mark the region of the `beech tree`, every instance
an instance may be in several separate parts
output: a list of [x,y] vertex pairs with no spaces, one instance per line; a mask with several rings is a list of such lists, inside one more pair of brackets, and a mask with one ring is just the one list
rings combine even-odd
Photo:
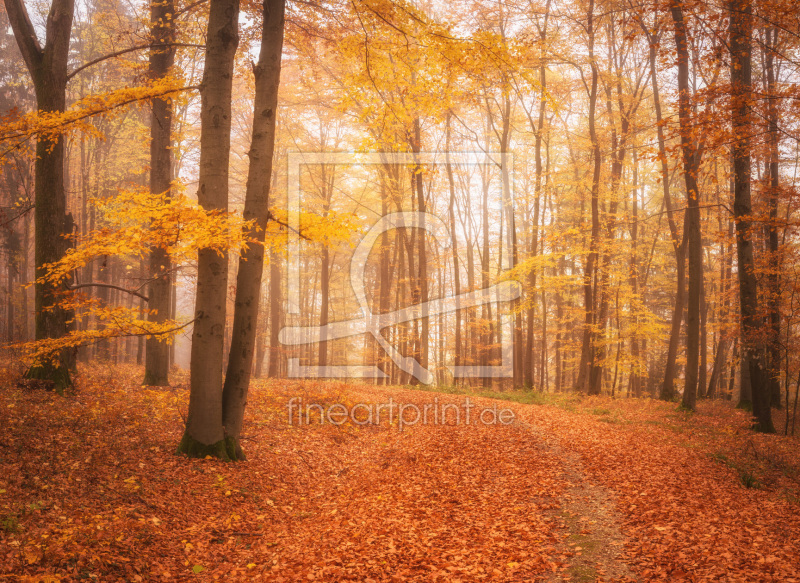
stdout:
[[255,90],[252,137],[249,155],[250,160],[244,210],[244,220],[253,220],[255,231],[249,244],[239,257],[231,346],[222,398],[222,418],[226,439],[229,444],[227,454],[233,459],[245,459],[239,440],[253,365],[264,260],[264,241],[269,215],[270,192],[275,140],[284,26],[285,0],[264,0],[261,45],[258,63],[254,67]]
[[[47,18],[45,32],[45,45],[41,46],[23,0],[6,0],[5,5],[16,40],[34,85],[38,111],[61,113],[65,110],[68,59],[75,0],[53,0]],[[72,233],[72,220],[66,210],[66,195],[64,187],[64,168],[65,164],[64,141],[60,135],[38,138],[36,148],[35,177],[35,262],[37,277],[42,275],[45,265],[56,262],[65,253],[68,243],[67,239]],[[40,282],[35,286],[35,340],[59,338],[67,333],[68,310],[58,304],[59,294],[65,288],[55,284]],[[53,382],[57,390],[61,391],[72,385],[69,371],[71,356],[69,351],[62,350],[52,358],[37,364],[28,370],[27,377]]]
[[[149,183],[151,194],[162,194],[169,200],[172,177],[172,101],[170,97],[153,99],[150,128],[150,174]],[[174,39],[175,33],[175,0],[153,0],[151,4],[151,44],[148,71],[149,77],[159,79],[168,75],[174,63],[175,53]],[[158,245],[150,250],[148,307],[151,311],[150,320],[162,324],[170,315],[173,278],[170,259],[166,249]],[[160,386],[169,385],[169,346],[165,340],[156,336],[150,336],[146,343],[144,384]]]
[[746,356],[745,362],[749,365],[749,372],[753,411],[757,429],[762,432],[774,433],[770,404],[771,385],[766,366],[766,355],[765,344],[758,338],[764,323],[759,306],[758,287],[755,270],[752,224],[751,177],[751,150],[752,66],[752,53],[753,9],[751,0],[731,0],[730,7],[731,107],[733,142],[732,150],[734,181],[734,215],[736,222],[736,240],[738,268],[740,310],[742,318],[742,350]]
[[680,142],[687,201],[684,229],[689,260],[688,287],[687,342],[687,356],[685,384],[681,405],[690,410],[694,410],[696,400],[699,362],[700,324],[700,296],[703,276],[701,235],[698,179],[701,151],[694,138],[692,123],[691,97],[689,79],[689,48],[683,6],[681,0],[672,0],[670,8],[675,28],[674,35],[678,61],[678,112],[680,127]]
[[[365,265],[364,290],[373,315],[398,313],[428,300],[431,311],[385,326],[382,338],[405,359],[416,359],[438,384],[465,384],[678,399],[690,410],[704,397],[731,399],[753,408],[759,429],[770,430],[766,412],[798,387],[796,297],[800,291],[790,271],[797,243],[795,138],[800,134],[796,22],[785,2],[713,5],[686,0],[652,0],[639,6],[612,0],[506,2],[475,0],[434,10],[402,0],[246,5],[239,44],[238,5],[231,0],[202,3],[159,0],[141,6],[110,4],[76,12],[70,60],[84,64],[55,75],[56,45],[69,47],[69,32],[57,33],[69,4],[54,2],[46,26],[28,25],[21,2],[8,0],[8,17],[43,83],[35,84],[39,108],[6,98],[0,130],[3,205],[23,200],[27,181],[5,157],[34,135],[38,138],[36,204],[38,237],[38,307],[38,341],[22,347],[26,364],[50,351],[56,363],[36,362],[29,374],[69,379],[70,350],[82,344],[78,368],[94,361],[140,363],[145,384],[169,383],[169,338],[194,323],[193,339],[175,337],[176,362],[191,369],[189,416],[181,452],[242,460],[242,421],[253,371],[284,376],[292,363],[318,371],[380,369],[384,384],[416,382],[378,338],[341,336],[356,307],[346,276],[352,247],[380,214],[421,209],[445,218],[450,232],[446,249],[419,228],[384,231]],[[284,314],[284,298],[293,298],[285,271],[284,151],[385,152],[382,163],[313,165],[301,171],[301,292],[300,314]],[[9,229],[0,274],[7,340],[19,342],[25,269],[16,270],[9,257],[24,254],[30,234],[19,221]],[[514,278],[523,290],[519,301],[489,301],[434,314],[448,299],[489,287]],[[52,78],[72,80],[60,105],[45,104]],[[301,326],[306,345],[281,345],[283,325]],[[15,84],[20,60],[14,47],[1,66]],[[500,167],[496,152],[512,153],[514,166]],[[79,217],[68,250],[69,212]],[[412,163],[395,164],[390,153],[407,153]],[[481,366],[491,367],[489,376],[467,380]],[[499,365],[510,365],[508,378],[494,377]],[[2,208],[9,221],[26,212]],[[268,255],[269,285],[261,280]],[[41,49],[33,32],[49,37]],[[247,60],[260,51],[251,74]],[[270,305],[259,318],[259,300]]]
[[[224,458],[236,457],[235,442],[226,440],[222,417],[222,392],[228,280],[228,252],[202,247],[198,252],[196,293],[191,352],[190,375],[191,390],[185,431],[178,450],[192,457],[204,457],[208,455]],[[238,22],[239,0],[211,0],[209,4],[205,65],[201,90],[201,126],[198,201],[204,209],[224,212],[228,211],[229,165],[231,126],[231,105],[234,59],[239,40]]]

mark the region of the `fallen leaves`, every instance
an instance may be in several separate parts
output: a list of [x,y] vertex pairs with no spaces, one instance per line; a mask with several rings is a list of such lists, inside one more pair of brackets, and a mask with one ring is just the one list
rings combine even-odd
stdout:
[[[721,463],[708,452],[724,450],[729,461],[746,435],[729,430],[740,418],[715,412],[715,424],[706,424],[703,416],[675,420],[670,408],[645,402],[576,404],[572,412],[553,406],[510,405],[524,423],[512,426],[419,425],[400,431],[387,425],[288,425],[286,403],[301,392],[306,402],[377,403],[388,399],[421,405],[458,397],[427,392],[327,382],[258,382],[249,395],[246,444],[249,461],[235,464],[178,457],[171,453],[180,437],[187,396],[185,388],[141,389],[139,369],[122,367],[111,370],[93,369],[82,374],[77,394],[65,397],[7,386],[0,393],[0,575],[17,575],[24,581],[76,580],[127,581],[557,581],[587,575],[573,566],[591,564],[592,579],[612,580],[595,533],[613,531],[624,535],[626,561],[641,581],[790,581],[797,578],[798,508],[777,489],[745,489],[732,466]],[[758,438],[754,445],[762,460],[768,452],[790,469],[793,458],[781,438]],[[590,498],[600,493],[617,511],[594,515]],[[578,473],[571,459],[581,459]],[[611,415],[619,422],[602,422]]]

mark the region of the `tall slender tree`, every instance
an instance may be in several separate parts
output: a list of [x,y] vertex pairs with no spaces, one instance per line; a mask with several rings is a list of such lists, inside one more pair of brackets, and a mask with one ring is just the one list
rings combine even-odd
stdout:
[[[172,101],[170,97],[154,99],[151,106],[150,133],[150,191],[154,194],[163,194],[169,199],[172,176]],[[174,63],[175,53],[174,37],[175,33],[174,18],[175,12],[174,0],[151,0],[151,43],[148,72],[151,79],[159,79],[168,75]],[[159,246],[151,249],[149,260],[149,280],[148,307],[151,311],[150,320],[160,323],[170,317],[172,277],[171,263],[167,250]],[[169,343],[152,335],[146,342],[144,385],[164,386],[169,384]]]
[[678,60],[678,73],[680,141],[687,200],[686,216],[684,225],[689,261],[689,272],[687,326],[687,357],[684,392],[681,405],[690,410],[694,410],[696,402],[699,360],[700,324],[700,301],[703,272],[698,180],[699,166],[699,153],[693,138],[691,97],[689,79],[689,48],[682,0],[671,0],[670,7],[674,28],[674,35]]
[[258,320],[259,300],[264,264],[264,240],[269,211],[269,198],[273,161],[284,27],[285,0],[263,0],[263,24],[259,59],[254,68],[255,92],[252,136],[244,213],[245,220],[255,220],[256,230],[250,243],[240,256],[237,279],[231,348],[223,392],[223,422],[227,441],[233,443],[234,459],[245,459],[240,443],[244,412],[251,375]]

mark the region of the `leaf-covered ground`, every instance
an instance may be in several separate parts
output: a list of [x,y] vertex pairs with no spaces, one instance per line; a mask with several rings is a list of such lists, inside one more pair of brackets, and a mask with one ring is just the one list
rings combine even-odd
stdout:
[[477,409],[509,407],[517,414],[511,426],[456,423],[420,424],[399,430],[398,424],[288,424],[287,404],[292,396],[323,405],[367,403],[464,404],[465,395],[327,382],[258,382],[251,391],[245,447],[250,461],[237,464],[180,458],[173,453],[181,435],[188,396],[185,384],[169,389],[140,387],[141,371],[133,368],[93,369],[80,375],[76,393],[64,397],[7,383],[0,391],[0,581],[444,581],[800,581],[800,456],[797,439],[751,434],[745,414],[721,403],[701,403],[698,414],[680,413],[672,403],[513,393],[502,396],[524,402],[497,401],[471,396]]

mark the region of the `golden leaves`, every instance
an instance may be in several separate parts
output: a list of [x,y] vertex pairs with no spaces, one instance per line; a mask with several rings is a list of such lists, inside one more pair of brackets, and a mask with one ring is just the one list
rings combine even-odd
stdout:
[[102,139],[103,134],[94,121],[98,118],[107,117],[116,111],[120,111],[126,106],[180,93],[189,90],[181,79],[173,77],[165,77],[137,87],[125,87],[104,93],[85,96],[74,103],[67,111],[59,112],[36,111],[21,115],[15,111],[10,114],[0,118],[0,142],[18,143],[33,137],[45,140],[54,141],[61,136],[72,132],[81,131]]
[[82,235],[59,262],[46,266],[47,273],[40,280],[55,283],[62,281],[74,270],[86,265],[95,258],[105,255],[125,256],[134,259],[142,259],[148,256],[151,248],[163,248],[177,264],[195,259],[197,250],[203,248],[212,249],[222,253],[246,244],[247,240],[246,233],[252,224],[233,213],[205,210],[182,193],[169,196],[165,193],[154,194],[144,189],[122,191],[114,198],[93,201],[103,218],[103,227]]

